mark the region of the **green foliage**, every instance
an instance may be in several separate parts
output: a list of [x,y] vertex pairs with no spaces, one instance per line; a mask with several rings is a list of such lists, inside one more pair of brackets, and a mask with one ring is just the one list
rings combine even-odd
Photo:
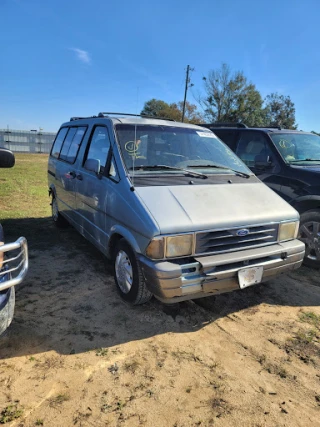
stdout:
[[200,103],[204,108],[206,117],[209,122],[242,122],[249,126],[279,126],[290,129],[296,129],[297,125],[295,122],[295,107],[289,96],[281,95],[277,93],[272,93],[263,100],[260,93],[256,88],[254,84],[249,82],[242,71],[231,72],[230,68],[227,64],[223,63],[220,68],[210,71],[207,77],[203,77],[205,90],[205,96],[200,98]]
[[[151,117],[155,117],[172,119],[176,121],[181,121],[182,117],[183,102],[173,103],[169,104],[161,100],[152,99],[146,102],[145,102],[143,110],[141,111],[141,115],[146,115]],[[203,122],[203,118],[200,112],[197,111],[196,105],[192,104],[187,101],[185,109],[185,117],[184,122],[189,123],[199,123]]]
[[297,125],[295,122],[295,109],[294,104],[289,96],[281,95],[277,93],[272,93],[266,97],[265,102],[266,103],[265,110],[265,120],[267,125],[276,126],[280,126],[287,129],[296,129]]
[[0,424],[4,424],[12,421],[20,417],[23,413],[23,408],[18,406],[17,404],[12,404],[14,405],[10,405],[3,409],[1,413],[0,414]]
[[264,121],[263,102],[262,98],[259,92],[256,88],[254,84],[248,82],[243,73],[239,71],[232,74],[230,68],[227,64],[223,64],[220,68],[209,72],[208,77],[203,77],[206,94],[200,101],[204,108],[207,119],[211,122],[243,122],[250,126],[262,126]]

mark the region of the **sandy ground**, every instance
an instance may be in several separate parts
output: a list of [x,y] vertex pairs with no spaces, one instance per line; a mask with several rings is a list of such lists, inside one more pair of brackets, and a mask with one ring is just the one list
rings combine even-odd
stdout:
[[304,268],[265,284],[229,294],[167,307],[154,299],[146,305],[132,308],[121,301],[116,291],[110,266],[102,255],[72,229],[58,231],[44,218],[40,233],[29,239],[30,253],[30,271],[26,281],[17,288],[15,318],[7,333],[0,340],[0,421],[12,426],[162,426],[320,426],[320,316],[320,272]]

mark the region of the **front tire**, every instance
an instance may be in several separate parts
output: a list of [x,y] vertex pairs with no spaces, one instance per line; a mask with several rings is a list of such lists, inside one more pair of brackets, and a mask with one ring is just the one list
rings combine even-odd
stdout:
[[315,268],[320,268],[320,211],[308,211],[300,215],[300,220],[299,239],[306,244],[306,251],[304,260],[304,264],[310,267]]
[[129,244],[122,238],[117,244],[114,253],[113,261],[114,271],[114,278],[118,292],[123,299],[133,305],[137,305],[145,303],[152,298],[152,293],[148,290],[142,273],[134,252]]

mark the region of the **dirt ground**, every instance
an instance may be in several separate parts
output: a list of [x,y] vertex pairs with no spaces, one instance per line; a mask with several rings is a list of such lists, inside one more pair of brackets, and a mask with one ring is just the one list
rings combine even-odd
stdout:
[[15,318],[7,333],[0,340],[0,423],[12,426],[150,426],[154,427],[211,426],[320,426],[320,272],[303,268],[265,284],[229,294],[167,306],[154,299],[146,305],[132,308],[121,301],[116,291],[110,266],[102,255],[71,228],[57,232],[48,217],[11,225],[11,234],[15,237],[27,229],[30,253],[30,269],[27,279],[17,289]]

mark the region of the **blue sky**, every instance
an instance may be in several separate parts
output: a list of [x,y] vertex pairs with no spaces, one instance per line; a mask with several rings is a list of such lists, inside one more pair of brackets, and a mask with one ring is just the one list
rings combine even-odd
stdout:
[[62,122],[67,121],[71,116],[96,114],[101,111],[140,112],[145,101],[155,97],[173,103],[183,99],[185,71],[188,64],[196,69],[191,76],[194,86],[188,95],[188,101],[196,103],[194,97],[203,92],[202,77],[225,61],[234,70],[241,70],[256,86],[263,96],[275,91],[290,96],[296,107],[296,118],[300,129],[320,131],[320,33],[319,28],[320,0],[201,0],[197,1],[165,0],[124,0],[117,2],[105,0],[52,0],[0,0],[0,128],[29,129],[41,128],[45,131],[56,131]]

